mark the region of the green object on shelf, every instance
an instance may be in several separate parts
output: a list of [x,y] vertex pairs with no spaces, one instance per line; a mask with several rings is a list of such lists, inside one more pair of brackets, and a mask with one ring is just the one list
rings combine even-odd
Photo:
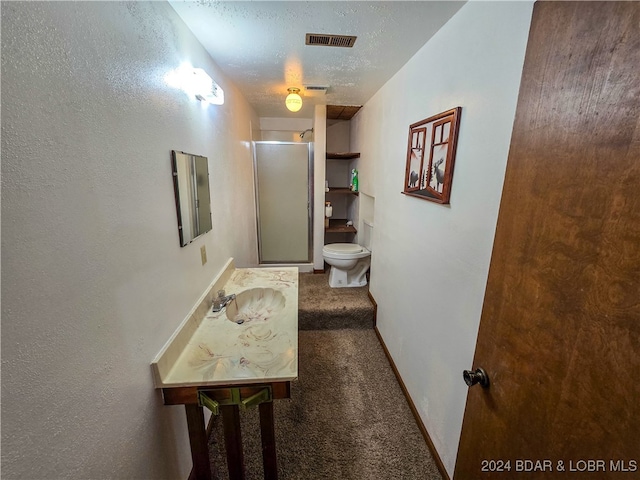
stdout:
[[358,181],[358,173],[357,169],[353,169],[352,172],[352,191],[354,192],[358,192],[358,186],[359,188]]

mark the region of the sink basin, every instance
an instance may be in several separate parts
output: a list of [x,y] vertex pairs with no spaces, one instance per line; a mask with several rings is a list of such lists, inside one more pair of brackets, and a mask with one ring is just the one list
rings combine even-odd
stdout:
[[253,288],[237,294],[235,299],[228,304],[226,308],[226,315],[229,320],[235,323],[240,324],[254,322],[265,322],[284,309],[285,303],[285,297],[280,291],[270,288]]

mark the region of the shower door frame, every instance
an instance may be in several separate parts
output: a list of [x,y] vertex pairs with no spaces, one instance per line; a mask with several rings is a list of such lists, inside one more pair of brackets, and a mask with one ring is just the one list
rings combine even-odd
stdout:
[[[258,255],[258,261],[259,265],[281,265],[312,264],[313,260],[313,230],[314,196],[314,153],[313,142],[296,142],[274,141],[252,141],[253,159],[255,201]],[[308,184],[307,193],[307,219],[308,223],[307,242],[307,259],[294,260],[288,261],[263,261],[262,256],[262,240],[260,222],[260,214],[258,174],[257,153],[256,145],[260,144],[281,145],[303,145],[306,143],[307,147],[307,154],[308,158],[307,163],[308,171],[307,180]]]

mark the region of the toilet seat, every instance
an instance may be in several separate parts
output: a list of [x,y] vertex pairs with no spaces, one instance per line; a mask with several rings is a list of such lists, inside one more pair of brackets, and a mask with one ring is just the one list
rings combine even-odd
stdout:
[[330,258],[359,258],[370,255],[370,251],[358,244],[346,243],[331,243],[333,244],[328,244],[323,247],[323,255]]
[[331,244],[326,244],[323,249],[326,252],[340,254],[350,254],[359,253],[365,250],[359,244],[347,243],[335,243]]

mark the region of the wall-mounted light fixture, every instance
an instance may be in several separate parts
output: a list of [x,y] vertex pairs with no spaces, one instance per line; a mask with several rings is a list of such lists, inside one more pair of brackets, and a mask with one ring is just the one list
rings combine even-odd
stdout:
[[186,62],[178,68],[168,73],[165,77],[165,81],[170,85],[176,88],[180,88],[190,96],[205,102],[221,106],[224,102],[224,93],[220,86],[201,68],[194,68]]
[[220,105],[224,103],[224,92],[203,69],[196,68],[191,72],[194,77],[195,95],[198,100],[207,102],[213,104]]
[[302,106],[302,100],[299,94],[300,90],[299,88],[292,87],[288,89],[289,95],[286,97],[285,104],[288,110],[293,111],[291,112],[296,112],[300,110]]

